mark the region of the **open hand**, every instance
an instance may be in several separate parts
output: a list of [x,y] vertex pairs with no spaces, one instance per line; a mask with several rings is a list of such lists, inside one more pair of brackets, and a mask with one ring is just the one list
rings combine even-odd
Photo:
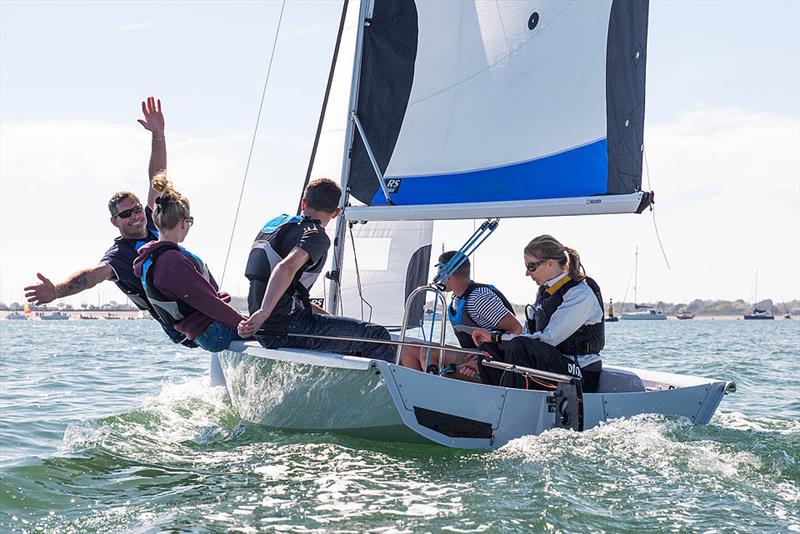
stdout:
[[153,97],[149,97],[141,103],[144,119],[139,119],[138,122],[146,129],[154,133],[163,133],[165,126],[164,118],[161,109],[160,99],[156,99]]
[[41,282],[41,283],[24,287],[25,295],[28,302],[37,305],[46,304],[55,300],[58,296],[57,291],[53,283],[46,277],[40,273],[37,273],[37,276]]
[[491,333],[487,330],[481,329],[477,329],[473,331],[471,338],[477,347],[482,343],[487,342],[491,342],[492,338]]

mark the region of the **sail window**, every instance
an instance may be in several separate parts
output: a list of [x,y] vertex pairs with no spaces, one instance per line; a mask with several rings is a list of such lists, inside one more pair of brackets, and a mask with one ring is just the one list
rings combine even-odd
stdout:
[[[357,254],[358,266],[360,270],[381,271],[386,271],[389,267],[389,254],[392,241],[392,237],[355,237],[355,254]],[[345,261],[345,269],[350,269],[355,270],[355,266],[354,255],[347,255]]]
[[533,30],[538,24],[539,20],[539,16],[538,12],[533,12],[528,21],[528,26],[529,30]]

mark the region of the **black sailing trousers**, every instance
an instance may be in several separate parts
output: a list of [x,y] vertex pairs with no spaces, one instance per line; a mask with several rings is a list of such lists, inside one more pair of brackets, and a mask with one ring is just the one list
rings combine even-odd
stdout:
[[[563,354],[556,348],[539,340],[524,336],[517,336],[510,341],[502,343],[500,351],[492,350],[486,350],[494,355],[495,359],[509,364],[582,378],[583,384],[583,391],[590,393],[596,391],[600,373],[602,369],[602,362],[597,362],[580,369],[576,361],[575,357]],[[480,365],[480,375],[483,383],[521,389],[540,389],[535,382],[519,374],[500,370]],[[481,345],[480,349],[485,350],[489,348]]]

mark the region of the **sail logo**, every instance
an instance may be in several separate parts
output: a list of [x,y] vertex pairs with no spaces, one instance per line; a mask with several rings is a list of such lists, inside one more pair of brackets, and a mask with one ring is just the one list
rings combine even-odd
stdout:
[[312,304],[321,308],[324,307],[324,298],[309,298],[309,302]]
[[401,184],[401,179],[396,178],[386,179],[386,186],[388,193],[393,194],[398,192]]
[[599,204],[603,201],[602,200],[598,198],[592,198],[586,200],[586,205]]

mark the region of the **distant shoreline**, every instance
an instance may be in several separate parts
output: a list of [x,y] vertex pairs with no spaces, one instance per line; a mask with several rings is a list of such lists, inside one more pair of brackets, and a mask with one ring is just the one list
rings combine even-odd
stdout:
[[[68,320],[92,320],[80,318],[92,317],[98,320],[133,320],[150,319],[150,316],[141,314],[138,310],[134,311],[81,311],[72,310],[60,312],[68,316]],[[710,320],[743,320],[743,315],[721,315],[717,316],[707,315],[697,315],[693,320],[709,321]],[[42,320],[41,316],[55,312],[51,311],[32,311],[28,316],[28,320]],[[0,320],[5,320],[8,315],[15,312],[11,311],[0,311]],[[677,317],[671,315],[666,318],[672,321],[678,321]],[[775,315],[775,320],[787,320],[781,315]],[[798,320],[794,316],[791,320]]]
[[[68,316],[69,320],[82,320],[80,316],[87,317],[91,317],[97,320],[136,320],[144,318],[138,310],[130,311],[94,311],[72,310],[68,311],[62,310],[60,312]],[[54,313],[54,311],[40,311],[32,311],[28,314],[28,320],[42,320],[40,316]],[[5,320],[8,315],[14,313],[13,311],[0,311],[0,320]],[[148,314],[145,318],[151,318]],[[92,320],[90,319],[82,319],[85,320]]]

